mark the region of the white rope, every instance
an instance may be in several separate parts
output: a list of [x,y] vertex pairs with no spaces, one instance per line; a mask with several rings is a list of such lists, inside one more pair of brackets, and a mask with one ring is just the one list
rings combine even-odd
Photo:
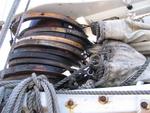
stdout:
[[111,91],[90,91],[76,90],[70,90],[64,91],[60,90],[60,91],[55,92],[58,94],[74,95],[150,95],[150,90],[137,90],[123,91],[116,91],[118,90],[114,91],[109,90]]
[[[35,110],[38,113],[43,113],[43,109],[41,103],[40,93],[41,91],[45,92],[46,96],[48,110],[47,113],[60,113],[59,105],[58,102],[56,94],[76,95],[148,95],[150,94],[150,90],[140,90],[122,91],[100,91],[74,90],[59,91],[55,92],[55,90],[52,84],[48,82],[47,78],[43,75],[41,75],[37,77],[35,73],[34,74],[33,72],[32,77],[27,78],[22,81],[4,81],[0,83],[0,105],[4,99],[5,95],[9,95],[9,97],[4,107],[3,108],[1,113],[21,113],[23,105],[23,102],[25,98],[25,94],[27,94],[27,108],[29,109],[29,113],[34,113]],[[5,90],[10,87],[14,86],[15,85],[16,85],[14,89],[12,90],[11,94],[7,94],[7,93]]]
[[0,106],[4,97],[4,92],[5,88],[4,87],[0,87]]
[[[21,113],[23,105],[23,102],[25,98],[25,94],[28,93],[29,95],[27,96],[31,96],[32,94],[32,97],[27,97],[27,101],[31,101],[27,103],[30,113],[33,113],[35,111],[39,113],[43,113],[43,109],[41,104],[40,95],[40,90],[43,89],[43,90],[46,94],[48,107],[48,113],[60,113],[60,111],[58,105],[56,94],[55,90],[52,84],[48,82],[46,77],[43,75],[41,75],[37,77],[35,73],[32,74],[32,77],[25,79],[19,83],[18,84],[12,91],[7,102],[3,108],[1,113]],[[35,101],[35,104],[31,102]],[[1,92],[1,88],[3,90],[2,86],[0,89]],[[0,100],[2,100],[1,97]],[[7,83],[9,84],[8,81]],[[34,100],[29,100],[32,99]]]

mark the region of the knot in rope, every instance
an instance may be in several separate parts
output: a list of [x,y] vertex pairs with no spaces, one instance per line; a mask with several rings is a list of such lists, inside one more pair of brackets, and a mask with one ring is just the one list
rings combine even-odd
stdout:
[[[46,95],[47,104],[48,110],[47,108],[47,113],[60,113],[57,100],[55,89],[54,90],[53,84],[49,83],[49,82],[46,77],[46,76],[43,75],[37,76],[36,75],[34,72],[32,75],[32,77],[27,78],[19,82],[19,84],[17,81],[17,85],[15,87],[12,91],[10,95],[8,100],[3,108],[1,113],[21,113],[21,112],[23,109],[23,105],[25,98],[26,97],[27,97],[26,99],[27,107],[29,111],[29,113],[33,113],[35,112],[39,113],[43,113],[43,109],[41,104],[40,91],[44,91]],[[0,101],[2,100],[0,96]],[[3,88],[2,89],[3,91]]]
[[45,80],[43,79],[47,80],[47,77],[44,75],[36,76],[36,73],[32,73],[32,77],[31,78],[32,80],[28,86],[29,91],[31,89],[35,89],[35,87],[39,89],[41,92],[43,89],[41,84],[41,80]]

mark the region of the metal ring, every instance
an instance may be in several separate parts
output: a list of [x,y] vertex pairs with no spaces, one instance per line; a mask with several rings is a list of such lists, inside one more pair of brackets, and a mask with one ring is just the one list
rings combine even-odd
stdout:
[[58,27],[29,27],[21,31],[20,36],[22,36],[27,32],[32,32],[30,33],[35,32],[56,32],[70,34],[81,38],[86,39],[87,35],[83,32],[81,32],[73,29]]
[[[34,72],[37,73],[46,74],[44,75],[49,75],[55,77],[55,75],[53,76],[53,74],[56,74],[56,75],[65,70],[63,69],[58,67],[52,66],[43,65],[35,64],[26,64],[22,65],[19,65],[11,67],[7,68],[9,69],[3,70],[4,72],[4,78],[13,77],[18,76],[24,74],[30,74]],[[14,75],[16,76],[11,76]]]
[[39,45],[43,46],[52,47],[58,48],[64,50],[66,50],[80,57],[81,58],[83,57],[81,55],[82,51],[74,47],[70,46],[69,45],[57,42],[43,40],[35,39],[30,40],[32,39],[28,40],[30,39],[26,40],[24,40],[19,42],[14,45],[14,49],[19,47],[23,47],[31,45]]
[[53,66],[60,67],[66,69],[70,71],[72,71],[72,69],[67,65],[66,65],[63,63],[51,60],[44,59],[34,58],[21,58],[19,59],[11,60],[9,63],[9,67],[20,65],[25,64],[39,64]]
[[32,39],[37,39],[46,40],[59,42],[64,43],[71,45],[80,49],[83,49],[84,48],[80,43],[67,39],[60,37],[52,36],[48,36],[40,35],[42,36],[37,36],[25,37],[19,40],[18,42],[25,40]]
[[[69,17],[55,13],[50,13],[46,12],[42,13],[44,12],[27,12],[26,17],[25,15],[24,21],[25,21],[38,18],[50,18],[55,19],[69,23],[74,26],[75,26],[80,29],[82,30],[82,26],[75,21]],[[14,18],[14,19],[11,26],[11,29],[16,29],[18,26],[19,20],[20,22],[20,18],[22,14],[22,13],[18,15]]]

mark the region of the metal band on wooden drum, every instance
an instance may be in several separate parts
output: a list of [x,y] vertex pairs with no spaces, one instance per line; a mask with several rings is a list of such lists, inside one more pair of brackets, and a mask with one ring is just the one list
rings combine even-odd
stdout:
[[[86,49],[92,45],[92,43],[87,39],[87,35],[84,32],[81,25],[69,17],[62,15],[54,13],[32,12],[27,12],[23,21],[22,26],[20,30],[19,35],[16,42],[12,47],[12,50],[9,56],[8,61],[8,69],[4,70],[3,69],[4,75],[4,79],[22,79],[28,76],[32,73],[34,72],[38,74],[44,74],[48,77],[50,81],[55,82],[55,81],[63,79],[65,76],[61,73],[63,73],[67,70],[71,72],[73,72],[73,71],[72,67],[76,67],[79,68],[81,64],[82,61],[85,60],[83,55],[82,54]],[[18,14],[13,20],[10,28],[13,34],[15,34],[22,14]]]

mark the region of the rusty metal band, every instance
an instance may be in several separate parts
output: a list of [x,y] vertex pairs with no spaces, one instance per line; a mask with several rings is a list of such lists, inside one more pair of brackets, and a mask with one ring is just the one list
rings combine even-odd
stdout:
[[[48,18],[57,19],[71,24],[81,29],[82,29],[82,26],[75,21],[71,18],[66,16],[54,13],[48,13],[44,12],[46,13],[40,12],[28,12],[25,17],[24,20],[25,21],[38,18]],[[20,19],[20,18],[22,14],[18,14],[20,15],[17,15],[14,19],[12,23],[12,27],[15,28],[19,25],[16,25],[19,23]]]
[[30,74],[34,72],[37,73],[44,74],[54,77],[59,77],[55,75],[60,75],[59,73],[63,71],[61,70],[65,70],[64,69],[57,67],[44,65],[34,64],[23,64],[25,65],[20,65],[11,67],[5,70],[3,70],[4,72],[4,76],[5,74],[4,78],[11,77],[13,75],[19,76],[23,74]]
[[43,35],[39,36],[33,36],[21,38],[18,42],[21,41],[29,39],[37,39],[46,40],[58,42],[64,43],[78,48],[83,50],[84,48],[80,43],[67,39],[61,37],[51,36],[46,36]]
[[14,55],[14,53],[9,56],[9,62],[12,60],[16,59],[25,58],[38,58],[51,60],[61,62],[68,65],[72,65],[70,61],[68,59],[55,55],[45,53],[35,52],[20,52],[16,53]]
[[17,48],[12,52],[15,54],[19,53],[20,52],[38,52],[42,54],[42,53],[46,53],[59,56],[63,58],[69,59],[70,61],[74,63],[74,65],[79,65],[78,60],[80,60],[80,58],[76,56],[75,55],[70,53],[67,51],[63,51],[59,49],[54,48],[50,48],[37,46],[29,46],[27,47],[23,47]]
[[69,67],[71,66],[66,65],[63,63],[62,63],[55,61],[43,59],[35,58],[19,58],[21,59],[16,59],[9,62],[9,65],[10,67],[23,64],[40,64],[53,66],[60,67],[66,69],[70,71],[71,71],[73,70]]
[[64,50],[66,50],[80,57],[81,59],[81,55],[82,51],[77,48],[71,46],[66,44],[56,42],[50,41],[41,40],[37,39],[33,39],[31,40],[24,40],[19,42],[14,45],[13,49],[20,47],[23,47],[31,45],[37,45],[42,46],[53,47],[58,48]]
[[21,73],[32,72],[40,72],[46,73],[50,73],[54,72],[52,73],[63,72],[61,71],[65,69],[63,69],[58,67],[43,65],[35,64],[25,64],[23,65],[19,65],[11,67],[5,70],[5,74],[7,75],[10,74],[19,73],[23,72]]
[[67,39],[74,40],[74,41],[79,43],[82,44],[86,49],[87,46],[91,46],[92,44],[87,38],[83,38],[85,39],[79,37],[64,33],[55,32],[47,31],[48,32],[44,31],[36,31],[36,29],[34,33],[33,30],[31,33],[30,30],[26,32],[21,36],[20,34],[19,39],[20,39],[24,37],[33,36],[41,36],[39,35],[53,36],[62,37]]
[[27,32],[33,33],[34,32],[57,32],[62,33],[69,34],[82,38],[87,40],[86,36],[87,38],[87,35],[83,32],[81,32],[73,29],[58,27],[30,27],[28,28],[23,30],[20,34],[20,36],[25,36],[23,35]]
[[[5,75],[4,78],[5,76],[4,80],[21,80],[26,78],[31,77],[31,76],[33,72],[28,72],[30,73],[18,73],[14,74],[16,73],[9,75]],[[40,74],[38,75],[42,74],[46,75],[49,81],[49,82],[54,84],[58,82],[64,78],[65,78],[65,75],[58,73],[49,73],[51,74],[44,73],[40,73],[42,72],[36,74]]]

